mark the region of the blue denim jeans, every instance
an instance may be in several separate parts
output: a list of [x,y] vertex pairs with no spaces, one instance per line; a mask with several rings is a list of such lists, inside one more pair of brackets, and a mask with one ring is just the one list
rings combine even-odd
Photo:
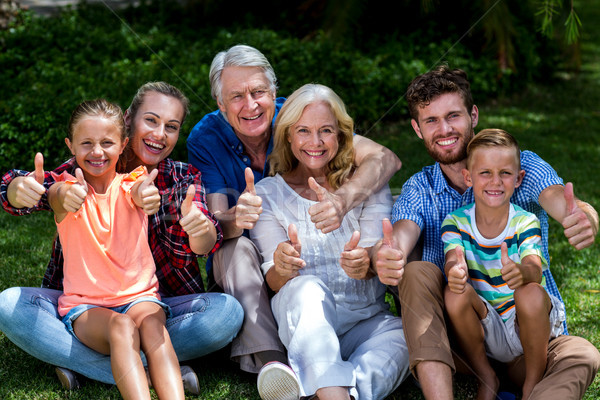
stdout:
[[[31,355],[47,363],[72,370],[91,379],[110,384],[114,384],[109,357],[94,351],[83,344],[70,334],[57,311],[57,304],[61,291],[42,288],[17,287],[4,290],[0,295],[0,330],[17,346]],[[222,348],[232,341],[240,329],[243,319],[243,310],[240,304],[231,296],[221,293],[203,293],[174,297],[165,297],[161,300],[170,307],[172,314],[165,322],[174,348],[180,362],[200,357]]]

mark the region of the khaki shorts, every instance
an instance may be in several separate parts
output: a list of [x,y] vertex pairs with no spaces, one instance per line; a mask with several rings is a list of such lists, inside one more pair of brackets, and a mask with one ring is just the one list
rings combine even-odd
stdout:
[[[488,356],[501,362],[509,362],[523,354],[523,350],[520,338],[518,323],[516,323],[516,312],[506,321],[504,321],[490,303],[480,296],[483,302],[486,304],[488,312],[486,318],[481,320],[484,330],[486,352]],[[563,333],[563,323],[566,317],[564,305],[559,299],[552,295],[548,294],[552,304],[552,308],[549,315],[550,325],[550,336],[548,340],[552,339]]]

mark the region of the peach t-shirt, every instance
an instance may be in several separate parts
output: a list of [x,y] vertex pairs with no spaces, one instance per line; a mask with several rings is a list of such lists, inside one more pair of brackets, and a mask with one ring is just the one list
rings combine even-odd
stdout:
[[[129,193],[137,178],[145,174],[145,167],[139,167],[130,174],[117,174],[105,194],[95,193],[92,187],[88,185],[88,194],[80,210],[74,213],[69,213],[57,226],[64,255],[64,293],[60,296],[58,310],[61,316],[66,315],[71,308],[81,304],[90,304],[108,307],[125,305],[141,297],[152,296],[160,299],[158,292],[158,281],[155,274],[155,265],[148,242],[148,220],[146,214],[134,204]],[[77,182],[74,178],[68,174],[62,173],[56,181]]]

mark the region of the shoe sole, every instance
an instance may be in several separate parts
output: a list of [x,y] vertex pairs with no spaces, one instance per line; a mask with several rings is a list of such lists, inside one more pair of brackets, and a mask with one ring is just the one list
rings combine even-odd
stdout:
[[289,371],[278,366],[274,366],[273,368],[268,368],[261,373],[258,378],[257,384],[259,395],[262,400],[298,400],[300,396],[300,391],[298,382],[295,376],[291,370]]

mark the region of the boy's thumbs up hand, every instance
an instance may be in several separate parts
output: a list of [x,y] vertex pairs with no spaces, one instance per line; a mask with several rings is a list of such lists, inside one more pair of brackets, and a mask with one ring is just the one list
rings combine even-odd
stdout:
[[502,267],[501,272],[503,280],[505,281],[510,289],[514,290],[518,287],[524,285],[524,276],[520,264],[515,263],[510,257],[509,258],[506,241],[501,244],[501,259]]
[[464,292],[466,287],[468,276],[468,269],[464,253],[462,247],[457,247],[454,249],[455,255],[455,261],[453,265],[451,263],[449,269],[447,269],[447,273],[448,285],[451,291],[455,293],[460,294]]

